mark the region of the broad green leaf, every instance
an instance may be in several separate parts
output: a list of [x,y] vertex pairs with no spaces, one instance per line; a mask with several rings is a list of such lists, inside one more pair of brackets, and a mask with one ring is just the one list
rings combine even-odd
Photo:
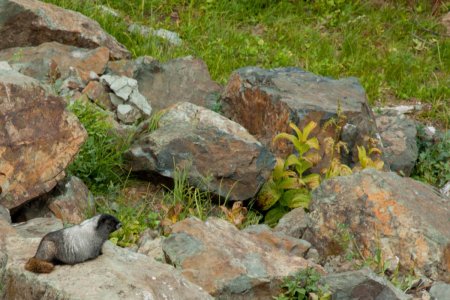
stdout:
[[301,147],[301,145],[299,141],[295,136],[285,133],[280,133],[272,140],[275,141],[279,139],[286,139],[293,143],[294,147],[297,149]]
[[303,136],[303,134],[301,130],[293,123],[291,122],[289,125],[296,133],[298,139],[301,140]]
[[269,181],[264,184],[259,193],[257,197],[257,201],[256,201],[258,205],[263,211],[267,210],[273,206],[274,204],[278,202],[282,195],[282,190],[278,188],[277,187],[273,182]]
[[319,150],[320,148],[318,140],[316,137],[314,137],[312,138],[307,140],[306,143],[309,147],[314,149]]
[[309,191],[306,189],[296,189],[294,190],[290,190],[285,192],[281,198],[280,200],[280,204],[284,206],[286,206],[293,209],[294,208],[301,207],[308,208],[311,199],[311,195]]
[[304,127],[303,131],[303,135],[301,141],[306,142],[307,139],[311,132],[317,125],[317,123],[313,121],[311,121]]
[[320,185],[320,175],[315,173],[311,174],[310,174],[302,178],[303,181],[312,189],[314,189]]
[[291,167],[289,166],[300,164],[300,162],[297,156],[293,154],[292,154],[288,156],[285,162],[285,167]]
[[283,178],[284,165],[285,165],[284,161],[280,158],[276,158],[276,163],[274,169],[272,173],[272,176],[275,181],[279,180],[282,178]]
[[282,180],[278,183],[278,188],[283,189],[292,189],[300,187],[301,185],[298,178],[295,178],[289,177]]
[[277,205],[267,212],[264,219],[264,223],[270,226],[270,227],[274,227],[285,213],[286,214],[288,211],[288,209],[283,207],[279,205]]
[[298,175],[301,176],[302,176],[305,171],[312,167],[312,163],[309,161],[305,159],[299,160],[299,163],[295,166],[295,170],[296,170]]

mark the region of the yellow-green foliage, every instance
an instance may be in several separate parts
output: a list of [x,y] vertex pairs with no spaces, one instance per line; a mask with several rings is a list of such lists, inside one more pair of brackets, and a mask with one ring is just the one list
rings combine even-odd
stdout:
[[307,208],[311,197],[310,190],[316,187],[320,184],[320,175],[315,173],[309,174],[305,174],[313,165],[312,159],[308,156],[308,152],[312,149],[319,150],[319,144],[316,137],[309,138],[310,132],[318,125],[314,122],[310,122],[302,131],[294,124],[290,122],[290,127],[295,131],[295,135],[284,133],[278,134],[273,140],[286,139],[292,142],[298,154],[291,154],[285,160],[278,158],[271,177],[262,188],[258,196],[257,201],[258,206],[264,211],[270,210],[266,213],[265,222],[270,225],[275,225],[284,213],[291,209],[298,207],[303,207]]

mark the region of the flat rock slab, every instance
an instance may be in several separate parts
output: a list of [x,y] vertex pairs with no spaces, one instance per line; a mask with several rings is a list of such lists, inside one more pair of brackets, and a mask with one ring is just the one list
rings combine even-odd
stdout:
[[323,269],[318,265],[307,261],[301,257],[287,254],[292,246],[288,239],[282,239],[275,235],[271,235],[266,232],[257,234],[239,231],[235,226],[225,220],[209,218],[205,223],[197,219],[189,218],[175,224],[171,235],[163,241],[163,250],[167,260],[181,270],[183,275],[192,282],[202,287],[213,296],[219,299],[271,299],[279,293],[279,285],[285,276],[291,275],[297,271],[309,267],[317,269],[320,273],[324,273]]
[[342,239],[351,236],[364,257],[373,257],[377,249],[381,250],[384,260],[393,262],[398,260],[402,271],[410,272],[413,268],[417,274],[421,274],[436,280],[450,281],[450,200],[440,197],[438,192],[432,187],[409,178],[403,178],[392,172],[380,172],[373,169],[367,169],[349,176],[333,178],[322,183],[313,193],[313,197],[310,207],[310,224],[303,237],[310,242],[323,256],[338,255],[343,254],[347,249],[342,248]]
[[118,247],[106,242],[103,248],[103,255],[93,260],[72,266],[58,265],[52,273],[38,275],[24,270],[24,265],[28,258],[34,255],[42,236],[51,230],[63,228],[61,222],[55,219],[34,219],[33,222],[23,224],[13,228],[0,220],[0,287],[0,299],[7,300],[39,299],[52,300],[70,300],[93,299],[99,300],[134,299],[138,300],[153,299],[213,299],[207,293],[182,277],[179,271],[168,265],[159,263],[148,257]]
[[71,68],[75,69],[82,80],[86,82],[89,81],[91,71],[98,75],[103,74],[109,59],[110,51],[105,47],[100,47],[93,49],[86,49],[65,45],[55,42],[49,42],[33,47],[18,47],[6,49],[0,51],[0,61],[8,61],[12,68],[26,75],[42,81],[53,83],[59,78],[64,79],[68,78],[71,73]]
[[205,190],[209,190],[223,197],[227,197],[231,200],[245,200],[254,196],[270,174],[275,161],[273,155],[240,125],[208,109],[185,102],[176,105],[169,109],[161,118],[159,122],[159,128],[151,133],[145,134],[134,143],[126,155],[133,171],[157,172],[164,176],[173,178],[177,166],[188,170],[190,183],[195,185]]
[[310,119],[321,121],[327,120],[336,115],[339,106],[348,118],[348,122],[356,128],[356,134],[351,140],[348,148],[352,149],[354,143],[362,144],[364,136],[375,137],[377,130],[373,115],[368,105],[364,89],[356,78],[346,78],[338,80],[320,76],[295,68],[280,68],[269,70],[253,67],[246,67],[237,70],[233,73],[222,95],[221,102],[223,107],[224,115],[240,124],[278,155],[285,155],[291,152],[292,148],[289,143],[282,141],[272,144],[272,139],[280,132],[291,132],[289,121],[298,124],[302,121]]
[[135,78],[138,81],[140,93],[144,95],[150,102],[155,112],[168,107],[179,102],[188,102],[212,109],[216,103],[222,90],[221,86],[211,79],[206,63],[199,59],[189,56],[176,59],[163,63],[148,57],[141,57],[133,61],[119,61],[109,63],[109,71],[113,74]]
[[14,71],[0,70],[0,122],[2,129],[0,133],[0,186],[3,192],[0,196],[0,204],[10,209],[18,207],[33,198],[50,191],[64,176],[64,170],[78,152],[87,136],[86,132],[76,117],[65,109],[65,103],[62,98],[48,95],[36,80]]
[[79,13],[61,8],[54,5],[34,0],[4,0],[0,2],[0,36],[2,37],[0,41],[0,49],[29,46],[36,46],[46,42],[56,41],[62,44],[76,46],[82,48],[95,48],[103,46],[110,50],[110,57],[113,59],[121,59],[131,57],[129,51],[113,37],[103,31],[98,23]]

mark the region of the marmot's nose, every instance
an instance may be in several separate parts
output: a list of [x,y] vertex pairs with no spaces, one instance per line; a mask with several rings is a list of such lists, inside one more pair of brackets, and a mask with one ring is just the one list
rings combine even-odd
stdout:
[[119,222],[116,226],[116,230],[119,230],[117,229],[121,228],[122,224],[120,223]]

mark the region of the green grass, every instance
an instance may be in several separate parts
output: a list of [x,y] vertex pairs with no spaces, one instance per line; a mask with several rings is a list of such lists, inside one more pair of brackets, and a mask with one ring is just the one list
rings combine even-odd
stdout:
[[[131,51],[134,56],[149,55],[163,61],[190,54],[205,60],[214,79],[225,84],[233,70],[244,66],[255,65],[267,68],[290,66],[297,66],[318,74],[335,77],[357,76],[365,88],[370,102],[388,103],[403,100],[417,99],[432,104],[432,109],[421,116],[428,120],[433,120],[448,128],[450,121],[449,105],[450,99],[450,39],[445,36],[444,29],[438,23],[438,18],[431,15],[430,1],[421,0],[413,7],[408,6],[405,1],[383,1],[383,5],[373,3],[381,1],[318,0],[314,1],[288,0],[283,1],[255,0],[232,1],[222,0],[191,1],[183,0],[134,0],[129,1],[109,0],[87,1],[45,0],[58,5],[79,11],[96,20]],[[176,47],[157,37],[144,37],[126,32],[129,21],[177,32],[185,42],[182,47]],[[118,19],[97,8],[102,4],[117,10],[123,16]],[[440,14],[448,12],[450,5],[448,1],[441,6]]]
[[88,187],[94,194],[104,193],[113,189],[122,184],[124,178],[128,173],[124,166],[123,154],[129,149],[131,139],[118,136],[112,129],[112,125],[108,120],[108,115],[94,104],[87,102],[77,101],[69,106],[69,110],[73,112],[78,118],[88,133],[88,137],[75,159],[68,168],[69,174],[79,177]]

